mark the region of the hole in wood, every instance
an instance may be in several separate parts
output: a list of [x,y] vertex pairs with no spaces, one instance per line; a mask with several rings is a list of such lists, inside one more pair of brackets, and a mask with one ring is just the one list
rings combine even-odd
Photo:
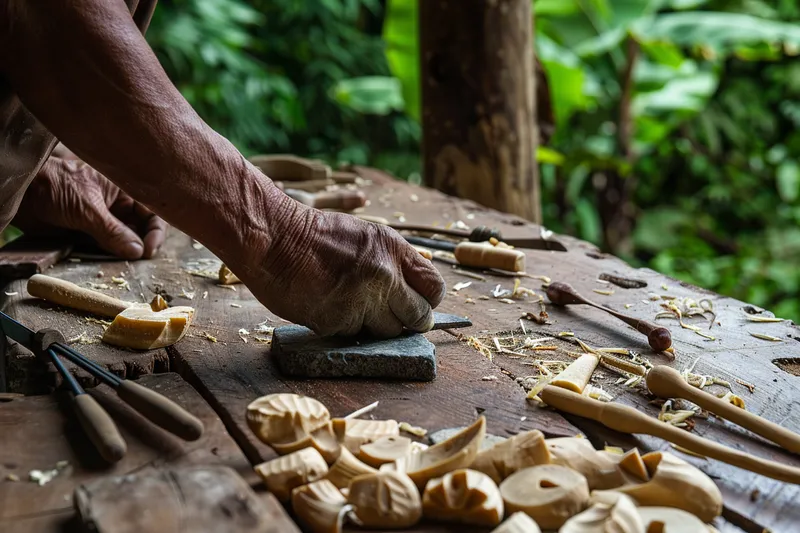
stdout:
[[546,479],[542,479],[539,483],[539,487],[545,489],[558,487],[558,485]]
[[800,376],[800,358],[782,358],[773,360],[772,363],[779,367],[782,370],[786,372],[795,376]]

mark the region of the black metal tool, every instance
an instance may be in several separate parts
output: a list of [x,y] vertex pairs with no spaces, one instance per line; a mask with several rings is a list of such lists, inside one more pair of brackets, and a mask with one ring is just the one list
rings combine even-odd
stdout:
[[499,230],[485,226],[478,226],[470,230],[446,229],[433,226],[420,225],[401,223],[390,223],[389,226],[399,231],[413,231],[444,235],[466,239],[472,242],[481,242],[488,241],[492,238],[502,241],[511,246],[518,248],[558,251],[562,252],[567,251],[563,244],[557,241],[549,239],[529,237],[518,237],[504,238]]
[[4,335],[22,345],[44,360],[52,361],[75,396],[79,419],[103,457],[111,461],[120,459],[125,452],[124,442],[118,435],[112,421],[91,396],[86,393],[60,361],[59,356],[71,361],[114,389],[120,398],[152,422],[166,430],[185,440],[197,440],[203,433],[204,427],[201,421],[178,405],[160,394],[129,380],[122,379],[66,345],[64,338],[58,331],[47,329],[35,332],[0,311],[0,327]]

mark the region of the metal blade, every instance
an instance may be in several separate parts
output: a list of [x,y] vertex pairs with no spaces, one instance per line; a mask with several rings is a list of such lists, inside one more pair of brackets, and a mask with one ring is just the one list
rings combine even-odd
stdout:
[[23,325],[4,313],[0,312],[0,327],[2,330],[3,334],[27,348],[32,350],[35,332]]
[[567,251],[566,247],[558,241],[547,239],[519,237],[521,238],[503,238],[503,242],[516,248],[520,248],[542,250],[565,252]]
[[472,322],[468,319],[460,316],[444,313],[434,312],[434,322],[433,330],[441,329],[462,328],[472,326]]

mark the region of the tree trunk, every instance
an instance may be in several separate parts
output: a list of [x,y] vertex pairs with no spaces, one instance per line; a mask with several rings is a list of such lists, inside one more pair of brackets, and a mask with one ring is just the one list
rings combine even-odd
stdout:
[[473,200],[489,207],[515,214],[541,224],[540,190],[535,155],[538,138],[535,122],[535,86],[531,0],[420,0],[420,29],[424,184],[452,195]]

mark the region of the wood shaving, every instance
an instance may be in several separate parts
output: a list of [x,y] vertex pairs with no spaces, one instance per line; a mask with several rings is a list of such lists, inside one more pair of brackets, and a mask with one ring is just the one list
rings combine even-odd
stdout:
[[231,290],[235,292],[237,292],[237,290],[235,286],[233,285],[229,285],[217,284],[217,286],[223,288]]
[[768,323],[777,323],[786,321],[786,319],[775,317],[765,317],[750,315],[749,314],[745,316],[746,320],[753,322]]
[[109,285],[102,283],[87,282],[87,286],[91,289],[96,290],[106,290],[110,289]]
[[669,288],[666,283],[662,283],[660,286],[662,290],[667,291],[669,290]]
[[128,281],[123,278],[125,277],[114,277],[112,276],[111,280],[112,282],[129,291],[130,291],[130,287]]
[[597,294],[609,296],[614,294],[614,290],[609,290],[593,289],[593,292],[597,293]]
[[101,337],[96,335],[94,336],[90,336],[84,330],[80,335],[66,340],[68,344],[95,344],[100,342]]
[[624,304],[625,309],[630,309],[632,306],[633,308],[633,304]]
[[179,296],[187,299],[192,300],[195,296],[196,293],[193,291],[186,291],[186,290],[182,288],[180,293]]
[[600,387],[589,384],[584,388],[584,390],[582,394],[589,397],[599,401],[608,402],[612,401],[614,397]]
[[241,308],[242,306],[240,304],[236,303],[230,303],[230,306],[234,308]]
[[457,283],[453,286],[453,290],[457,292],[468,287],[473,283],[471,282],[460,282],[458,283]]
[[218,341],[216,337],[212,335],[207,332],[202,332],[200,336],[200,337],[205,339],[213,343],[217,343]]
[[239,328],[238,333],[239,337],[243,340],[244,344],[248,342],[247,336],[250,335],[250,332],[244,328]]
[[481,295],[477,298],[480,300],[490,300],[489,296]]
[[17,296],[19,293],[15,291],[13,292],[5,291],[4,295],[5,294],[7,296]]
[[379,401],[376,401],[366,406],[361,408],[360,408],[344,417],[346,419],[352,419],[357,418],[374,410],[379,405]]
[[204,291],[202,295],[202,299],[207,299],[208,295],[208,291]]
[[423,428],[418,426],[414,426],[406,422],[400,422],[398,426],[399,430],[413,435],[419,437],[423,437],[427,435],[428,431]]
[[192,244],[192,248],[196,250],[200,250],[206,247],[201,243],[195,240],[194,240]]
[[497,379],[498,379],[496,375],[489,375],[481,377],[482,381],[497,381]]
[[750,335],[756,338],[763,340],[774,342],[782,342],[782,339],[768,335],[757,333],[752,332],[748,332]]
[[252,338],[255,342],[267,344],[271,344],[272,340],[271,338],[254,335]]
[[475,300],[472,298],[468,298],[470,297],[466,298],[464,303],[467,304],[475,304]]
[[723,393],[717,396],[722,400],[731,404],[742,409],[746,409],[744,400],[740,397],[734,394],[730,391],[726,391],[728,392]]
[[569,331],[561,331],[563,332],[559,332],[558,335],[560,337],[574,337],[574,333]]
[[10,473],[6,475],[6,480],[10,482],[19,482],[20,480],[19,476],[15,474],[11,473]]
[[687,420],[696,414],[694,410],[682,409],[675,410],[672,408],[673,404],[672,400],[667,400],[662,406],[661,410],[658,416],[659,420],[674,426],[684,428],[688,427]]
[[755,385],[746,381],[742,380],[738,378],[735,378],[734,381],[739,384],[745,387],[749,390],[750,393],[753,393],[755,389]]
[[500,284],[499,284],[492,290],[491,295],[495,298],[503,298],[511,295],[512,291],[508,289],[502,289]]
[[502,298],[497,301],[507,304],[512,304],[512,305],[516,303],[514,300],[507,298]]

